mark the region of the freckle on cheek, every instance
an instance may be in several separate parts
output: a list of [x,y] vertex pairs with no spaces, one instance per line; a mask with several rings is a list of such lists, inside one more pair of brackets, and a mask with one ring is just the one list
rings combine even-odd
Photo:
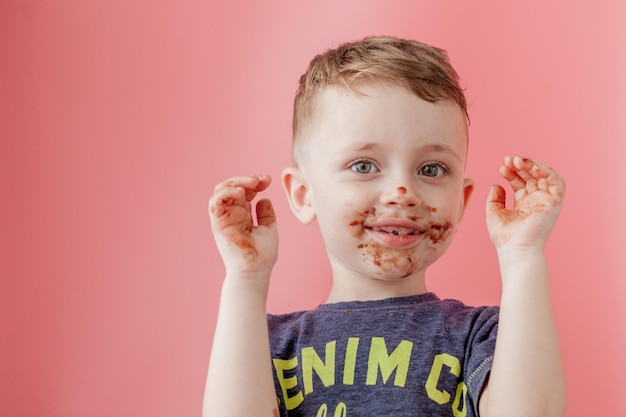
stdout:
[[433,207],[427,206],[428,211],[432,213],[438,212],[437,211],[437,209]]

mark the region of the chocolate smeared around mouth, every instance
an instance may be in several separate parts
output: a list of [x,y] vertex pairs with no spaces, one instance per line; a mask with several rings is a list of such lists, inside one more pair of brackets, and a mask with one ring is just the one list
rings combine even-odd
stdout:
[[372,227],[371,230],[377,232],[383,232],[394,235],[399,236],[403,236],[420,234],[421,232],[417,230],[413,229],[405,228],[380,227],[379,227]]
[[446,240],[450,234],[454,227],[451,221],[447,221],[442,224],[437,223],[433,223],[429,225],[426,229],[425,234],[430,238],[431,242],[435,244]]

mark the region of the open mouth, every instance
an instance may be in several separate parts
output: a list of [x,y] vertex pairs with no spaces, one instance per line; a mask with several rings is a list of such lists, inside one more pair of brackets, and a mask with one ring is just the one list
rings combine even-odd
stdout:
[[417,230],[406,228],[384,227],[371,227],[370,230],[377,232],[382,232],[397,236],[402,236],[417,235],[423,233]]

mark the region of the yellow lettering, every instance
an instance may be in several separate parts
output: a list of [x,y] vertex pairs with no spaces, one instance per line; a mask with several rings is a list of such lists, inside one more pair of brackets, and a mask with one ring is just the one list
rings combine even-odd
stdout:
[[304,397],[301,391],[292,397],[289,397],[288,390],[297,387],[297,376],[286,377],[285,372],[296,368],[298,364],[298,358],[296,357],[287,360],[277,359],[273,359],[273,362],[279,384],[280,384],[284,400],[287,410],[291,410],[303,403]]
[[379,368],[382,376],[383,384],[385,384],[395,369],[394,386],[404,387],[406,382],[413,343],[408,341],[401,341],[394,351],[389,356],[386,346],[384,338],[378,337],[373,337],[371,342],[369,354],[367,375],[366,380],[366,385],[376,385]]
[[346,403],[340,402],[337,406],[335,410],[334,417],[346,417],[347,415],[347,408],[345,404]]
[[[464,382],[462,381],[457,385],[457,389],[454,401],[452,407],[454,417],[465,417],[467,413],[466,404],[466,400],[467,388]],[[458,409],[460,405],[462,405],[462,409]]]
[[302,366],[304,389],[304,394],[307,395],[313,391],[313,371],[315,371],[326,388],[327,387],[335,384],[335,352],[336,342],[333,341],[326,344],[325,353],[326,362],[322,361],[316,352],[313,347],[306,347],[302,349]]
[[326,417],[327,415],[328,406],[324,403],[325,404],[322,404],[318,410],[316,417]]
[[[346,417],[347,415],[347,408],[345,404],[346,403],[340,402],[336,407],[334,412],[333,417]],[[325,417],[327,416],[328,408],[327,403],[326,405],[325,403],[320,406],[316,415],[316,417]]]
[[[425,385],[429,398],[441,405],[449,402],[451,395],[447,391],[438,389],[437,387],[441,372],[444,365],[450,368],[450,373],[458,377],[460,375],[461,367],[459,360],[455,357],[446,353],[442,353],[435,356],[430,373]],[[457,390],[457,396],[458,394],[458,388]]]
[[346,350],[344,365],[343,378],[343,385],[353,385],[354,383],[355,372],[357,352],[359,342],[359,338],[351,337],[348,340]]

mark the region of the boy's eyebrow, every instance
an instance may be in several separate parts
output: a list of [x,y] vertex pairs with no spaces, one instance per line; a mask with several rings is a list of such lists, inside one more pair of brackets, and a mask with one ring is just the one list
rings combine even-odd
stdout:
[[[447,154],[459,160],[459,161],[463,161],[460,155],[450,146],[437,143],[427,144],[419,148],[419,151],[424,152],[442,153]],[[362,151],[375,150],[381,146],[377,143],[370,142],[362,145],[355,149],[355,151]]]
[[461,157],[451,146],[439,144],[429,144],[420,148],[420,150],[424,151],[440,153],[445,153],[450,155],[454,157],[460,161],[462,161]]
[[377,149],[379,146],[378,144],[374,143],[367,143],[356,149],[356,151],[373,150]]

